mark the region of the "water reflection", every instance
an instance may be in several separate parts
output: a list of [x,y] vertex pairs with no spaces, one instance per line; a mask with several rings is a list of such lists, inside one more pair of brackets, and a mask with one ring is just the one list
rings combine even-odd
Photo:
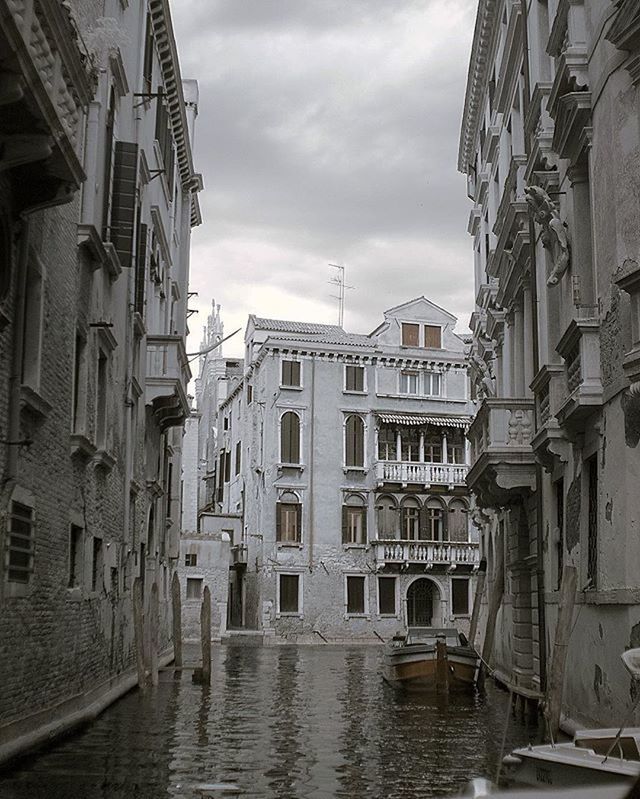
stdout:
[[[422,797],[455,793],[472,775],[495,776],[508,705],[508,695],[489,686],[487,695],[432,696],[396,693],[380,679],[382,651],[378,648],[296,647],[253,648],[244,645],[214,648],[211,688],[192,684],[190,672],[162,671],[159,688],[144,694],[133,692],[111,708],[86,730],[0,777],[0,795],[5,799],[91,797],[114,799],[136,797],[192,799],[199,783],[237,784],[240,796],[290,799],[300,797],[361,799]],[[508,725],[507,750],[536,738],[537,729],[511,718]]]

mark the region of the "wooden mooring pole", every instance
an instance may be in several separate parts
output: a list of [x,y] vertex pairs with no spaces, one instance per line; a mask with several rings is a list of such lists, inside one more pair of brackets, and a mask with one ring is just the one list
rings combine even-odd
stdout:
[[494,644],[497,615],[502,601],[504,590],[504,541],[502,532],[498,531],[496,538],[494,572],[489,598],[489,603],[486,628],[482,651],[482,660],[479,670],[477,683],[479,688],[483,688],[488,665],[492,656]]
[[172,600],[173,630],[174,664],[176,668],[182,668],[182,628],[181,605],[181,591],[179,578],[177,572],[174,572],[171,587]]
[[484,591],[487,563],[484,557],[480,562],[479,568],[476,580],[476,587],[469,633],[469,646],[474,647],[477,631],[482,598]]
[[559,730],[565,669],[569,641],[571,633],[577,581],[577,568],[566,564],[563,568],[559,599],[558,615],[556,627],[551,666],[548,683],[545,713],[548,723],[551,737],[555,740]]
[[142,689],[146,688],[147,682],[146,677],[144,651],[144,620],[142,590],[142,585],[140,577],[136,577],[133,583],[132,597],[136,659],[136,663],[138,679],[138,686]]
[[436,692],[448,692],[448,665],[447,650],[445,641],[437,640],[436,643]]
[[157,583],[154,582],[151,588],[150,596],[149,615],[149,668],[151,685],[158,686],[158,658],[159,636],[159,593]]
[[211,596],[209,587],[207,585],[204,589],[201,611],[201,632],[202,654],[202,683],[206,685],[210,685],[211,675]]

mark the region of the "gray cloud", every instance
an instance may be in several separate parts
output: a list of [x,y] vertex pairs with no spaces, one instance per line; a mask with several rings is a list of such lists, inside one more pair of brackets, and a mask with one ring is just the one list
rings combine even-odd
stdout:
[[377,325],[384,309],[422,293],[457,314],[464,328],[472,306],[471,251],[465,228],[469,209],[462,178],[455,172],[457,143],[475,5],[473,0],[220,0],[183,0],[172,9],[184,75],[200,81],[200,110],[196,132],[196,161],[206,180],[201,201],[206,224],[193,235],[192,288],[198,291],[199,324],[204,324],[211,296],[221,303],[227,329],[245,324],[247,312],[322,320],[335,315],[327,262],[347,263],[347,281],[358,287],[347,295],[346,326],[368,331]]

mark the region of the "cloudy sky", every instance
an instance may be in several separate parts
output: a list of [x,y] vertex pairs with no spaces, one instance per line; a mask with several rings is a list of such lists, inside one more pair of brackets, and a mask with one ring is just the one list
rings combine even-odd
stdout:
[[[354,332],[370,332],[381,320],[382,310],[423,294],[459,316],[458,329],[466,329],[473,302],[471,243],[465,231],[470,207],[463,178],[456,171],[457,148],[467,67],[477,0],[174,0],[172,5],[183,76],[198,79],[200,90],[195,156],[206,185],[200,197],[205,223],[193,233],[190,289],[199,293],[189,304],[200,312],[190,317],[191,347],[198,346],[212,299],[221,304],[226,333],[245,326],[248,313],[271,317],[337,323],[337,307],[330,263],[346,265],[346,283],[354,288],[346,291],[345,328]],[[242,353],[240,333],[225,346],[227,356]]]

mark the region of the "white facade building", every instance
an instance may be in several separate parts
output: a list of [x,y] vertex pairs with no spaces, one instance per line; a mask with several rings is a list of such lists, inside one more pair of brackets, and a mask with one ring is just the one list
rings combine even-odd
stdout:
[[369,640],[390,635],[405,624],[468,627],[478,550],[471,526],[465,479],[469,462],[464,434],[471,414],[463,340],[454,333],[455,318],[422,296],[386,312],[382,324],[369,335],[353,335],[334,325],[279,321],[250,316],[245,335],[246,355],[244,375],[219,408],[216,477],[216,511],[241,517],[240,537],[233,540],[233,589],[236,600],[234,624],[288,640]]

